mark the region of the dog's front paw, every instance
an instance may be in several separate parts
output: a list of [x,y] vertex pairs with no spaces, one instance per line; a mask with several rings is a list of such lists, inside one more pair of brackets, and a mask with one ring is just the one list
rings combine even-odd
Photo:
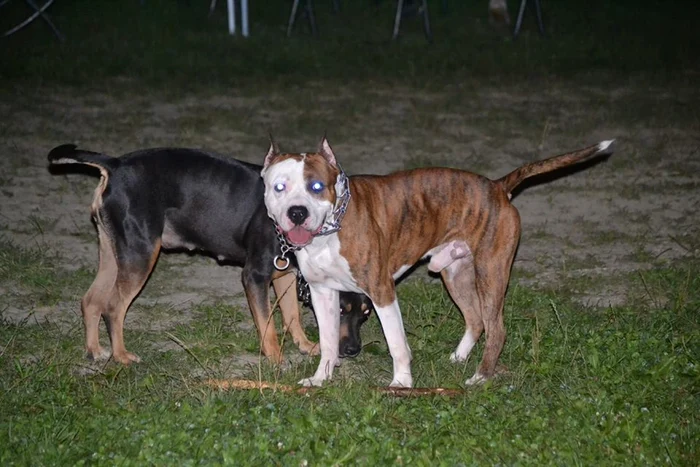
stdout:
[[404,374],[395,376],[389,386],[397,388],[412,388],[412,376]]
[[463,362],[466,360],[466,356],[459,355],[457,352],[454,352],[450,354],[450,362],[453,363],[458,363]]
[[321,387],[323,383],[323,379],[316,378],[314,377],[309,377],[311,378],[306,378],[299,381],[298,384],[299,384],[305,387]]

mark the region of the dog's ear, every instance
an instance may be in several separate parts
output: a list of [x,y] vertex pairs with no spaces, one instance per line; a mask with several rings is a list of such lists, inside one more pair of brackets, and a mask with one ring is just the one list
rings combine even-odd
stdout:
[[328,163],[334,167],[337,167],[336,159],[332,149],[327,139],[325,133],[319,145],[318,153],[320,153],[328,162]]
[[272,148],[274,149],[275,154],[279,154],[279,147],[273,136],[272,132],[269,132],[269,139],[271,147]]
[[270,134],[270,146],[264,160],[263,168],[267,168],[275,157],[279,154],[279,149],[277,144],[274,140],[272,134]]

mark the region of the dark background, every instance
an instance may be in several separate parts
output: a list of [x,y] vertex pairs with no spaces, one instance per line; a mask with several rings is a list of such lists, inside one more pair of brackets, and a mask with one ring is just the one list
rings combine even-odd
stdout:
[[[627,0],[541,1],[547,37],[539,36],[533,11],[528,9],[520,36],[514,41],[509,29],[489,23],[487,0],[428,2],[434,37],[432,45],[424,39],[420,17],[404,17],[399,41],[390,41],[396,2],[368,0],[341,2],[340,12],[333,12],[333,1],[314,1],[319,35],[313,38],[305,18],[300,13],[291,39],[285,35],[292,2],[250,0],[250,38],[228,36],[225,0],[218,0],[214,13],[209,17],[209,0],[135,0],[119,1],[57,0],[47,11],[67,40],[59,42],[41,19],[11,37],[0,39],[0,83],[50,83],[83,86],[114,86],[124,82],[180,90],[201,87],[210,88],[328,80],[342,82],[374,80],[424,86],[484,80],[523,81],[552,76],[586,80],[602,72],[607,80],[625,80],[634,76],[662,83],[697,79],[700,36],[695,29],[697,4],[689,1],[633,1]],[[23,1],[13,0],[0,8],[0,29],[7,30],[31,12]],[[509,0],[510,18],[514,23],[520,1]]]

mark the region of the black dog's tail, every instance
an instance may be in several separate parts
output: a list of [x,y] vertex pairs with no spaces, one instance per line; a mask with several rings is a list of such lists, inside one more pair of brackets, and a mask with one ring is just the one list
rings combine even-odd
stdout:
[[119,165],[119,159],[99,153],[77,149],[77,146],[72,144],[66,144],[56,147],[50,151],[47,157],[50,164],[84,164],[98,168],[103,175],[110,172]]
[[100,223],[100,208],[102,204],[102,196],[108,183],[110,175],[120,164],[120,159],[102,154],[88,151],[80,150],[74,145],[70,144],[65,144],[52,149],[47,156],[48,160],[51,165],[67,164],[83,164],[97,168],[100,172],[100,181],[96,189],[91,207],[92,212],[96,222]]

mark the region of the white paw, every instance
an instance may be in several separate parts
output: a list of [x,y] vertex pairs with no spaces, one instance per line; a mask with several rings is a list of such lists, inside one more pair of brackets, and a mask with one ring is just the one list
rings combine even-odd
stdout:
[[470,386],[482,384],[486,382],[487,378],[479,373],[477,372],[470,378],[465,382],[465,385]]
[[463,356],[457,353],[458,352],[454,352],[450,354],[450,361],[453,363],[458,363],[466,361],[467,356]]
[[389,386],[399,388],[412,388],[412,379],[411,375],[401,375],[395,377],[392,381]]
[[297,383],[305,387],[318,387],[322,386],[323,382],[323,379],[316,378],[312,377],[308,378],[304,378]]

